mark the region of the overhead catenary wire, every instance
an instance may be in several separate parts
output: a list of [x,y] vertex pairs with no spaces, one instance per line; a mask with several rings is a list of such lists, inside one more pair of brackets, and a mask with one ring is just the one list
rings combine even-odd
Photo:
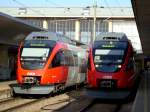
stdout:
[[39,10],[35,10],[31,8],[20,2],[16,0],[12,0],[12,1],[25,8],[27,8],[33,12],[34,12],[44,17],[46,17],[45,14],[41,13]]
[[[117,0],[118,4],[120,4],[121,7],[127,7],[127,6],[123,6],[123,5],[122,6],[120,0]],[[132,7],[131,10],[128,11],[130,12],[132,15],[133,11],[132,11]],[[122,12],[125,14],[125,11]],[[131,2],[130,3],[131,4]],[[131,6],[130,6],[131,7]]]
[[121,1],[117,0],[116,1],[119,6],[121,6],[120,2]]
[[[114,14],[110,6],[109,5],[108,1],[107,0],[103,0],[105,4],[110,12],[112,17],[109,17],[104,20],[108,20],[111,19],[114,15]],[[121,15],[124,16],[126,15],[123,9],[119,10],[121,11]],[[120,0],[116,0],[116,2],[120,8],[122,7],[119,1]]]
[[58,7],[63,7],[61,5],[57,4],[51,0],[45,0],[45,2],[50,3],[50,4],[55,6]]
[[[20,2],[16,0],[13,0],[13,2],[14,2],[26,8],[27,8],[32,11],[44,17],[46,17],[45,14],[39,12],[39,10],[34,10],[31,8]],[[58,23],[61,21],[65,21],[65,22],[69,21],[73,21],[78,19],[68,19],[66,20],[52,20],[48,22],[51,23],[52,23],[56,25],[56,28],[60,26],[63,27],[64,27],[64,24]],[[58,8],[58,6],[61,7],[61,6],[49,0],[45,0],[45,1],[49,2],[48,1],[52,3],[50,4],[56,5]],[[57,33],[57,28],[56,31]],[[65,27],[65,29],[66,29],[66,28]]]
[[[128,15],[126,11],[125,12],[124,8],[127,8],[121,4],[120,0],[115,0],[116,4],[120,7],[120,13],[123,18],[124,15],[124,18],[127,14]],[[105,4],[109,7],[109,9],[112,14],[113,16],[113,14],[112,10],[111,10],[107,0],[104,0]],[[133,13],[132,10],[129,9],[128,11],[131,13]]]
[[[123,6],[121,5],[119,0],[116,0],[117,3],[120,8],[123,8]],[[121,9],[121,13],[122,15],[126,15],[123,9]]]
[[108,4],[107,0],[102,0],[106,3],[105,4],[109,10],[111,14],[111,16],[115,16],[114,15],[111,9],[110,8],[109,4]]

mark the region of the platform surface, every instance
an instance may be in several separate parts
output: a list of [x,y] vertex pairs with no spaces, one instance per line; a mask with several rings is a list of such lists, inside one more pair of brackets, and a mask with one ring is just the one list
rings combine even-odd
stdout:
[[0,91],[1,91],[5,90],[10,89],[9,84],[17,83],[16,82],[16,80],[12,81],[6,81],[0,82]]
[[142,76],[141,82],[139,86],[139,88],[136,95],[134,103],[132,108],[132,112],[150,112],[150,70],[148,73],[147,71],[143,73]]

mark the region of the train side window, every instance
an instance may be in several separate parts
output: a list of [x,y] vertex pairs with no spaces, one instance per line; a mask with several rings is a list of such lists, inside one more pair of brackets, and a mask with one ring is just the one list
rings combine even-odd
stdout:
[[61,52],[60,61],[61,66],[66,66],[66,61],[65,50],[64,50]]
[[74,66],[78,66],[79,63],[78,62],[79,57],[78,56],[77,52],[75,52],[77,51],[73,52],[73,64],[72,65]]
[[74,66],[75,61],[74,58],[73,52],[69,50],[65,50],[64,53],[65,66]]

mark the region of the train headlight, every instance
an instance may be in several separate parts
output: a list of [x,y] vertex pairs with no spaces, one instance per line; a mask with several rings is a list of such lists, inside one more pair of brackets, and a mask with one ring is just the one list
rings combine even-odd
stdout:
[[99,67],[99,65],[94,65],[97,67]]
[[121,65],[118,65],[118,68],[121,68]]
[[33,83],[36,83],[37,81],[36,77],[24,77],[24,83],[31,83],[29,84]]

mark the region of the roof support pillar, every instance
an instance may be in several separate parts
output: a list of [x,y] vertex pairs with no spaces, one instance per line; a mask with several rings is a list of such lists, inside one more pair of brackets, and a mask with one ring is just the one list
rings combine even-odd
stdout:
[[109,26],[108,32],[113,32],[113,25],[112,21],[109,21],[108,26],[109,24],[108,28]]
[[43,27],[44,29],[48,29],[48,24],[47,20],[43,20]]
[[1,50],[0,57],[1,57],[0,60],[0,79],[4,80],[9,79],[10,79],[10,73],[12,68],[9,67],[10,62],[9,64],[10,60],[9,62],[8,50],[8,46],[2,45],[0,45],[0,52]]
[[75,40],[80,41],[80,22],[81,21],[77,20],[75,22]]

